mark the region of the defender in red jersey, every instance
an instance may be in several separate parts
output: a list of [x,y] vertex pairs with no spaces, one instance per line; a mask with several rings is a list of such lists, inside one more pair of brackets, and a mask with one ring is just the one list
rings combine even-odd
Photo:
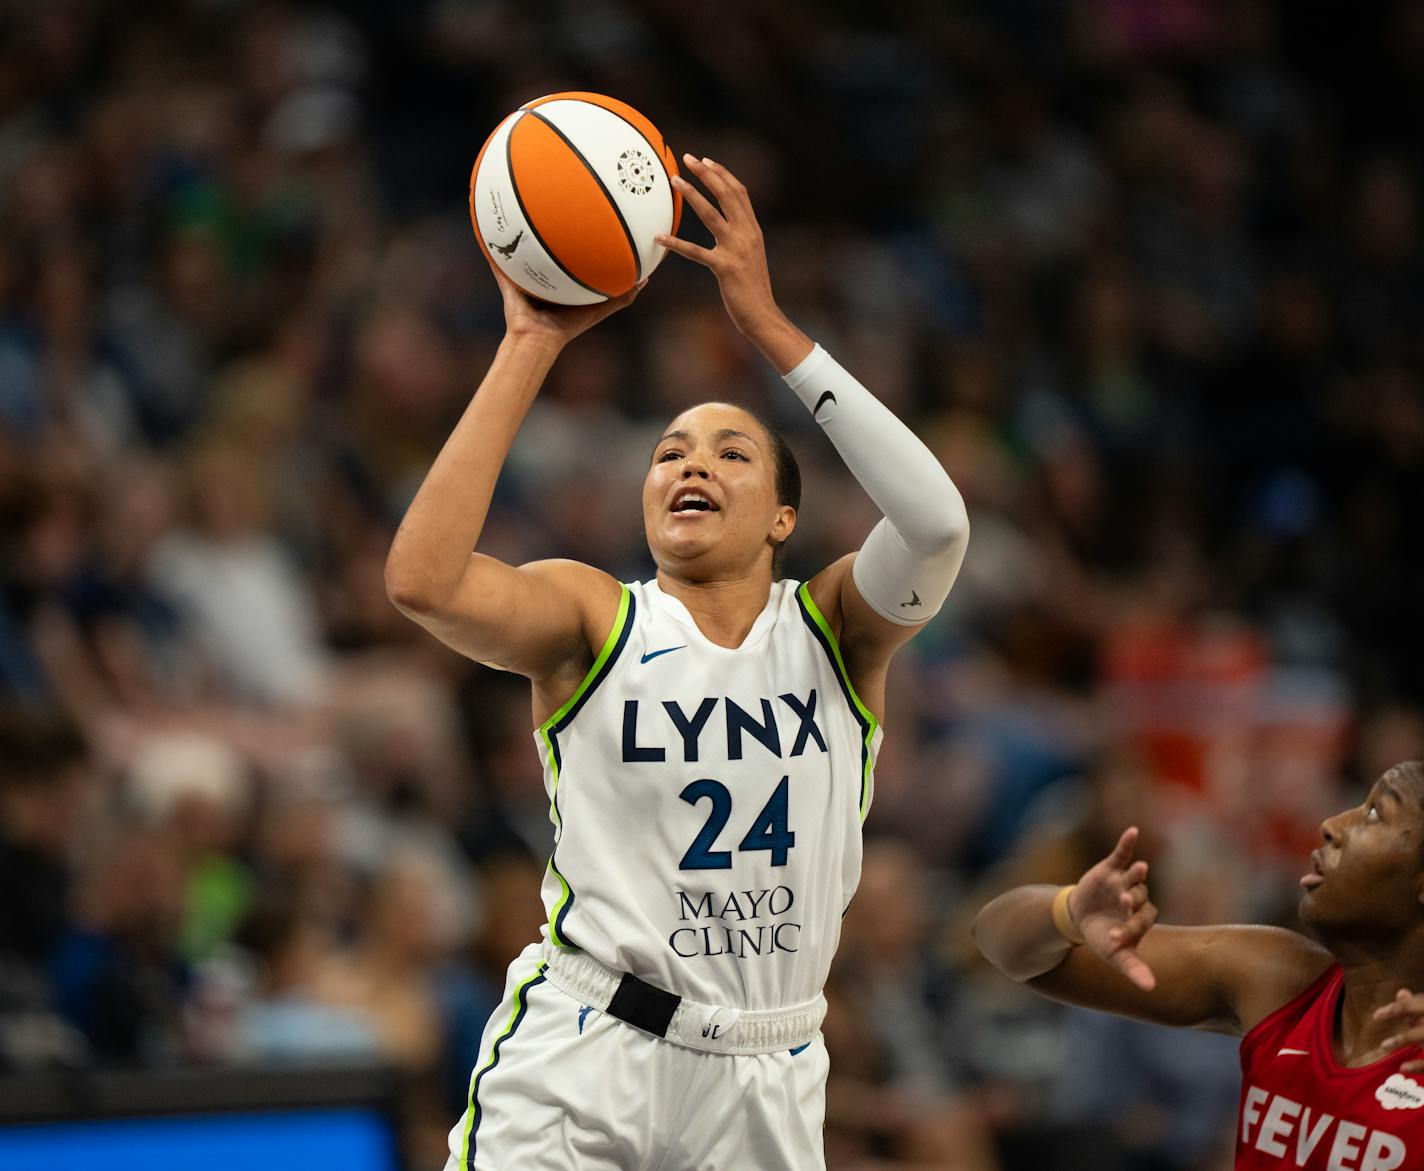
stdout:
[[1126,830],[1113,852],[1070,887],[1021,886],[988,903],[974,922],[973,935],[984,955],[1006,974],[1057,1000],[1160,1023],[1240,1034],[1243,1081],[1236,1141],[1236,1171],[1407,1171],[1424,1167],[1424,990],[1424,956],[1424,759],[1399,764],[1379,778],[1363,803],[1322,823],[1323,843],[1301,883],[1300,919],[1311,936],[1262,926],[1155,927],[1157,913],[1147,894],[1147,862],[1132,860],[1138,831]]

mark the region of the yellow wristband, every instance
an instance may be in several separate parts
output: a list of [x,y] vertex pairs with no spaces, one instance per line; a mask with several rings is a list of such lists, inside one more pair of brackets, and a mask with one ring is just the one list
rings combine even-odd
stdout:
[[1051,910],[1053,922],[1059,933],[1073,946],[1078,946],[1085,942],[1085,938],[1073,918],[1068,905],[1068,899],[1076,888],[1076,883],[1061,888],[1053,898]]

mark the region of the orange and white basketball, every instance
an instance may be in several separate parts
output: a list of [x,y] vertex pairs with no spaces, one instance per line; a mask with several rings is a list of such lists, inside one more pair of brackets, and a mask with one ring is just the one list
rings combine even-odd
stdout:
[[530,101],[502,121],[482,147],[471,176],[470,215],[482,249],[509,278],[531,295],[566,306],[592,304],[622,294],[652,273],[667,251],[652,241],[658,233],[676,234],[683,202],[669,180],[678,173],[673,154],[654,125],[631,106],[601,94],[567,91]]

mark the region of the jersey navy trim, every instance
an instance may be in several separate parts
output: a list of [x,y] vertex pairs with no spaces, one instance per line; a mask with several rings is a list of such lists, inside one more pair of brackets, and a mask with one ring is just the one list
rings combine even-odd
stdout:
[[837,641],[828,624],[811,597],[808,583],[803,583],[796,594],[802,617],[829,659],[850,709],[862,731],[861,760],[861,784],[859,805],[860,817],[863,822],[869,808],[871,763],[870,746],[878,724],[876,717],[862,703],[851,684]]
[[476,1151],[476,1133],[482,1112],[478,1102],[478,1093],[481,1079],[497,1065],[504,1042],[514,1035],[527,1013],[529,992],[532,988],[546,980],[545,972],[547,965],[541,962],[535,973],[517,988],[514,995],[515,1009],[505,1029],[495,1041],[492,1047],[490,1060],[473,1076],[469,1098],[469,1122],[465,1132],[461,1162],[466,1171],[474,1171],[474,1162]]
[[561,897],[549,917],[550,939],[557,946],[563,948],[574,946],[563,933],[563,924],[577,897],[557,866],[557,846],[562,827],[562,819],[558,804],[558,790],[562,758],[557,736],[567,728],[589,698],[610,672],[627,643],[634,623],[637,602],[628,586],[622,584],[619,609],[612,628],[593,665],[570,699],[540,727],[539,732],[544,741],[553,778],[551,813],[556,829],[556,844],[549,861],[549,868],[561,885]]

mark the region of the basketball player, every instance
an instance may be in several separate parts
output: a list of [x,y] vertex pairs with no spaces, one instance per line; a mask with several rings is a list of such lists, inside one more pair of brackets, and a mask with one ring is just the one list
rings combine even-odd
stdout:
[[775,579],[774,556],[795,528],[800,473],[781,439],[741,407],[707,402],[674,418],[652,452],[641,503],[656,578],[624,585],[595,567],[558,559],[513,567],[473,553],[501,464],[540,385],[566,342],[633,298],[572,310],[536,304],[498,273],[508,328],[492,366],[412,503],[389,552],[386,584],[397,607],[471,659],[528,676],[557,839],[541,891],[549,916],[542,935],[510,967],[505,999],[487,1027],[471,1081],[467,1113],[451,1133],[451,1171],[519,1168],[821,1168],[826,1056],[819,1032],[826,974],[861,867],[860,825],[871,801],[888,660],[942,605],[963,559],[969,529],[962,498],[932,454],[876,399],[781,313],[773,296],[760,230],[745,188],[722,165],[688,156],[686,166],[718,201],[673,180],[715,239],[711,250],[664,236],[658,243],[713,270],[730,318],[786,379],[884,515],[863,545],[802,584]]
[[1002,972],[1057,1000],[1156,1022],[1240,1034],[1243,1079],[1235,1165],[1238,1171],[1385,1171],[1424,1167],[1424,1084],[1409,1075],[1424,1071],[1424,995],[1409,990],[1424,989],[1424,760],[1411,760],[1381,775],[1362,804],[1323,822],[1323,843],[1301,883],[1300,919],[1314,939],[1287,930],[1258,926],[1154,927],[1157,914],[1147,894],[1147,862],[1132,860],[1137,830],[1128,828],[1113,851],[1071,887],[1022,886],[995,899],[980,912],[972,931],[981,950]]

